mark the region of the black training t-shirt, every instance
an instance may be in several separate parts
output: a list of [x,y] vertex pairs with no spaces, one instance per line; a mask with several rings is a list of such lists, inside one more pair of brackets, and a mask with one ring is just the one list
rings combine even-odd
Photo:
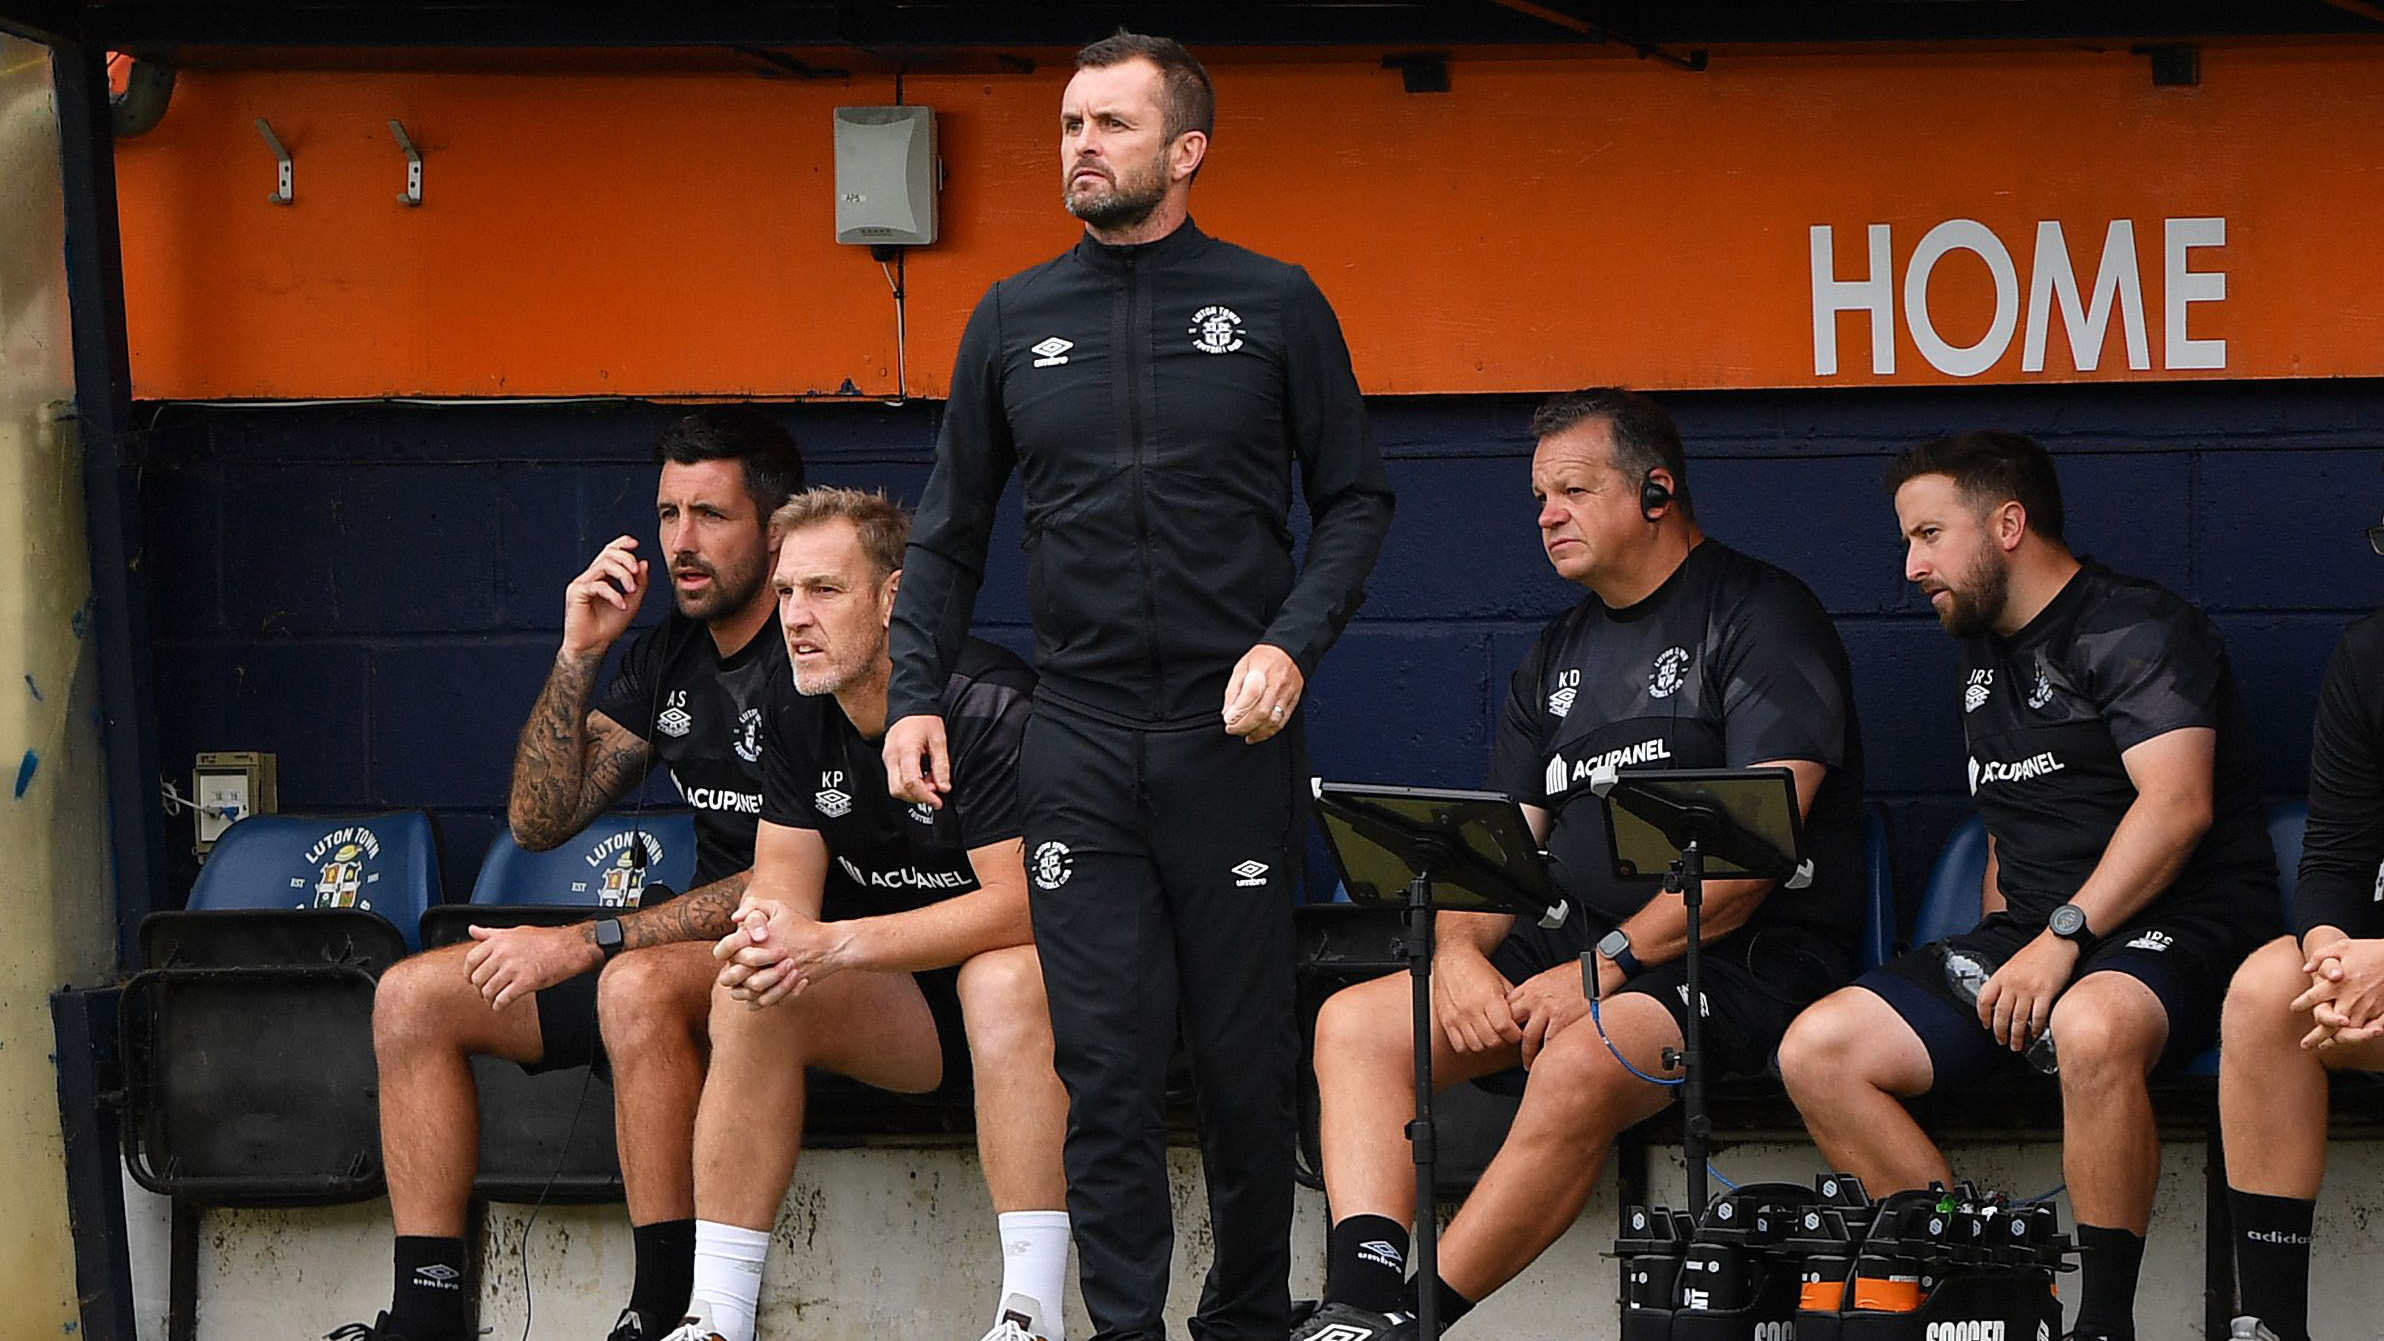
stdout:
[[1593,594],[1548,627],[1514,675],[1496,735],[1490,785],[1521,802],[1554,812],[1547,847],[1558,884],[1589,913],[1567,924],[1589,941],[1640,909],[1660,888],[1655,880],[1620,881],[1613,874],[1603,804],[1588,789],[1591,774],[1603,763],[1629,769],[1729,768],[1782,760],[1813,761],[1829,768],[1805,824],[1806,851],[1816,866],[1810,888],[1769,892],[1745,929],[1795,925],[1823,933],[1852,955],[1863,915],[1861,750],[1847,657],[1832,624],[1807,587],[1785,572],[1709,540],[1698,545],[1662,586],[1634,606],[1615,611]]
[[2117,574],[2089,559],[2038,616],[2009,639],[1992,633],[1962,639],[1962,708],[1971,791],[1995,843],[1999,886],[2011,914],[2030,925],[2042,924],[2054,908],[2069,900],[2099,864],[2122,817],[2138,796],[2121,758],[2124,751],[2175,730],[2200,727],[2217,731],[2213,823],[2174,882],[2140,914],[2201,923],[2225,938],[2274,933],[2278,923],[2274,860],[2259,800],[2249,726],[2236,691],[2221,634],[2202,613],[2157,584]]
[[[940,810],[897,800],[888,793],[880,739],[863,738],[831,696],[802,696],[788,675],[774,693],[768,728],[769,749],[762,818],[773,824],[818,831],[854,895],[832,881],[822,915],[829,919],[909,911],[979,887],[967,855],[974,849],[1022,836],[1024,819],[1018,784],[1019,757],[1035,676],[1022,660],[995,646],[972,638],[963,644],[941,699],[954,785]],[[858,899],[855,907],[838,907],[847,896]]]
[[742,648],[722,658],[707,626],[674,610],[664,623],[639,636],[625,653],[615,679],[595,708],[648,743],[695,814],[697,840],[696,885],[707,884],[750,868],[762,805],[764,708],[771,685],[791,678],[784,641],[774,623],[765,623]]
[[2358,938],[2384,937],[2384,613],[2351,624],[2331,658],[2319,694],[2312,748],[2308,818],[2295,900],[2296,934],[2327,924]]

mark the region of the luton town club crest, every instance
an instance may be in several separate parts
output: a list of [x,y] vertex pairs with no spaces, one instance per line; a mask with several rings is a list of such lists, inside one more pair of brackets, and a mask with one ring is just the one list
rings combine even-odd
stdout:
[[[323,908],[371,907],[369,898],[365,897],[366,887],[379,881],[381,875],[369,868],[380,852],[378,838],[368,829],[354,826],[328,832],[306,851],[305,860],[315,867],[312,907]],[[293,886],[303,882],[293,878]]]

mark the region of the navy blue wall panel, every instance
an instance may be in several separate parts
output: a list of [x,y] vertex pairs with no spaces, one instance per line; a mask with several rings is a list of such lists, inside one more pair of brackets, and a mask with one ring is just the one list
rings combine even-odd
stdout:
[[[599,545],[624,532],[653,543],[651,439],[681,411],[639,403],[555,406],[159,408],[146,480],[162,755],[178,773],[197,749],[257,748],[279,753],[284,809],[422,806],[440,814],[450,894],[462,898],[481,853],[500,826],[512,742],[555,648],[562,588]],[[1837,619],[1855,670],[1873,794],[1891,807],[1900,884],[1915,889],[1936,843],[1965,809],[1952,647],[1901,578],[1902,551],[1878,474],[1894,449],[1955,428],[1992,425],[2035,434],[2061,459],[2076,548],[2172,586],[2212,612],[2226,632],[2261,741],[2265,784],[2279,794],[2301,790],[2316,680],[2342,624],[2384,603],[2384,568],[2359,535],[2384,505],[2384,398],[2372,382],[1689,394],[1666,397],[1688,437],[1697,510],[1711,534],[1802,575]],[[1576,598],[1539,554],[1528,483],[1530,397],[1390,398],[1371,407],[1402,506],[1365,610],[1312,686],[1308,724],[1316,770],[1337,778],[1476,784],[1508,676],[1543,622]],[[779,410],[805,443],[817,481],[885,490],[914,503],[926,477],[936,407],[813,404]],[[1001,507],[979,619],[986,637],[1029,651],[1015,490]]]

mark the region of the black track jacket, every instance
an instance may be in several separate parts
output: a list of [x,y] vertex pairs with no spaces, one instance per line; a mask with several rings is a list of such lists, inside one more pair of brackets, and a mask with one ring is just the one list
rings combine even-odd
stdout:
[[[1188,221],[1162,240],[1124,248],[1085,239],[1063,256],[995,283],[974,311],[960,345],[932,474],[916,518],[892,623],[889,720],[938,712],[947,669],[965,635],[980,583],[997,501],[1013,468],[1021,473],[1040,697],[1120,725],[1166,727],[1216,719],[1233,664],[1260,640],[1283,648],[1308,675],[1357,608],[1392,514],[1392,500],[1335,315],[1304,270],[1210,238]],[[1288,516],[1294,459],[1313,521],[1304,570],[1295,573]]]

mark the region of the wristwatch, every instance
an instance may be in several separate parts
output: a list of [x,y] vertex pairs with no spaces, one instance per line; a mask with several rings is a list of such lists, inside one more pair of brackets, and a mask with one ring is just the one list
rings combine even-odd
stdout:
[[2047,929],[2055,936],[2073,942],[2082,952],[2091,948],[2097,937],[2088,929],[2085,911],[2072,901],[2055,908],[2048,918]]
[[593,924],[593,940],[607,962],[615,957],[622,949],[624,944],[624,933],[619,919],[607,917],[596,920]]
[[1632,952],[1630,939],[1626,932],[1618,927],[1609,932],[1597,942],[1595,949],[1598,954],[1614,963],[1623,974],[1626,981],[1639,975],[1643,967]]

